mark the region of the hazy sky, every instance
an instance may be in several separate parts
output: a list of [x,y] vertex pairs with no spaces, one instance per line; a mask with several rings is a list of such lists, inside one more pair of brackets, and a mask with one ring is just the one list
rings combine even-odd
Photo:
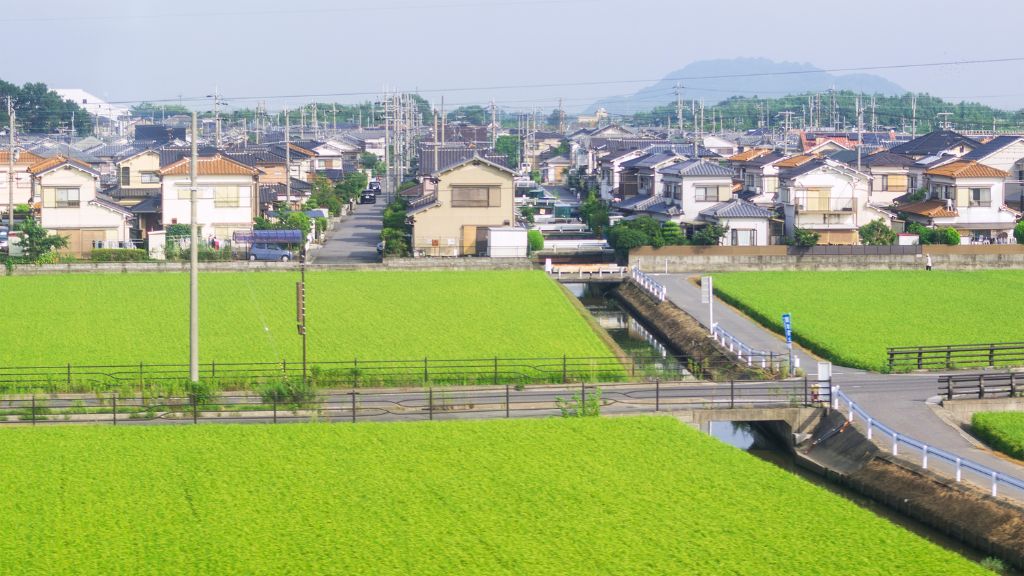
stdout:
[[[49,0],[45,3],[11,2],[0,16],[7,47],[15,47],[14,55],[0,60],[0,79],[18,83],[41,81],[55,88],[82,88],[113,102],[204,97],[217,87],[231,106],[249,106],[262,96],[273,109],[288,102],[274,96],[324,94],[317,101],[353,102],[385,87],[420,90],[426,98],[452,105],[495,101],[506,108],[554,108],[560,96],[569,110],[580,109],[600,97],[630,93],[695,60],[760,56],[830,68],[1002,58],[1024,56],[1017,29],[1024,18],[1024,2],[864,0],[844,4],[779,1],[694,3],[677,0],[422,0],[301,0],[185,0],[150,2],[139,0]],[[1024,108],[1024,62],[880,71],[876,73],[909,89],[951,98],[975,100],[1006,108]]]

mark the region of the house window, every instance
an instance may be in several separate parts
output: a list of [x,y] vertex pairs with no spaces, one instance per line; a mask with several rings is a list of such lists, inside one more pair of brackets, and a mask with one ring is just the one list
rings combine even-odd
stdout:
[[126,166],[120,168],[120,186],[125,187],[130,186],[130,167]]
[[218,187],[215,192],[214,207],[229,208],[239,207],[239,192],[237,187]]
[[917,187],[916,176],[909,176],[908,175],[907,180],[908,191],[915,191]]
[[731,245],[736,246],[751,246],[756,245],[756,230],[752,229],[731,229]]
[[755,179],[753,174],[747,174],[745,177],[745,188],[748,190],[753,190],[755,186]]
[[478,187],[460,187],[453,187],[451,192],[452,198],[451,203],[452,207],[473,207],[477,208],[500,207],[500,188]]
[[697,202],[718,202],[718,186],[696,186],[694,189]]
[[987,207],[991,206],[991,188],[970,188],[969,206],[976,207]]
[[152,184],[159,183],[160,181],[159,175],[155,172],[148,171],[150,172],[140,172],[140,179],[141,183],[146,184]]
[[887,191],[889,188],[889,175],[880,175],[880,191]]
[[78,188],[56,188],[55,191],[56,207],[60,208],[65,207],[79,207],[80,192]]

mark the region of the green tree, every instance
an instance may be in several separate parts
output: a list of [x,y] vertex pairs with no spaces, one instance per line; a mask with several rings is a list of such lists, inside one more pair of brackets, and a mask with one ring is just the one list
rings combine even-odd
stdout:
[[508,159],[509,165],[514,167],[519,165],[520,161],[520,140],[518,137],[509,135],[502,135],[497,137],[495,144],[495,153],[505,155]]
[[374,168],[379,161],[379,159],[377,155],[369,152],[365,152],[360,155],[359,159],[359,163],[361,167],[368,169]]
[[692,238],[692,244],[697,245],[716,246],[720,244],[722,239],[726,235],[727,228],[717,224],[708,224],[694,231]]
[[56,235],[51,235],[32,217],[22,222],[18,228],[22,233],[20,244],[25,258],[31,262],[37,262],[52,250],[67,247],[68,243],[67,237]]
[[1013,230],[1013,235],[1016,240],[1018,244],[1024,244],[1024,220],[1015,226]]
[[862,244],[878,246],[883,245],[892,245],[897,240],[897,233],[890,228],[881,218],[872,221],[862,226],[857,230]]
[[948,227],[940,230],[938,237],[943,244],[952,245],[959,245],[961,242],[961,237],[958,231],[952,227]]
[[820,238],[820,234],[811,230],[800,228],[796,228],[794,234],[793,245],[801,247],[811,247],[817,245]]
[[679,224],[673,221],[667,221],[662,224],[661,232],[665,245],[683,245],[687,243],[685,235]]
[[312,228],[312,221],[305,213],[294,211],[288,213],[283,219],[282,223],[285,229],[302,231],[303,237],[306,237],[310,232]]
[[448,114],[449,121],[462,122],[469,124],[481,126],[489,123],[490,113],[482,107],[477,105],[463,106],[455,109]]
[[529,252],[532,253],[544,249],[544,239],[542,233],[538,230],[532,229],[527,232],[528,248]]
[[381,238],[384,243],[384,255],[398,257],[407,256],[409,252],[409,245],[407,239],[406,234],[403,230],[394,228],[384,228],[381,233]]

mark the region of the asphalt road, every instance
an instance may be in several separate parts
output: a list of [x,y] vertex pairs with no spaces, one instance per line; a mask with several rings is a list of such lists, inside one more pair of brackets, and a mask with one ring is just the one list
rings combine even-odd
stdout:
[[327,235],[326,243],[317,251],[313,262],[321,264],[369,263],[379,262],[380,258],[376,251],[376,246],[379,241],[382,224],[382,216],[385,205],[383,197],[379,197],[377,204],[357,204],[353,214],[343,217]]

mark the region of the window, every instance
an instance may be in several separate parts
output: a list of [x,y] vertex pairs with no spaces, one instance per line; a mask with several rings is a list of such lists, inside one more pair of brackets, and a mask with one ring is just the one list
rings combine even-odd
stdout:
[[665,182],[663,185],[663,197],[668,198],[679,198],[678,194],[679,192],[679,184],[675,183],[671,183]]
[[126,166],[120,168],[120,186],[125,187],[130,186],[130,167]]
[[239,195],[237,187],[216,187],[214,206],[222,208],[231,208],[239,206]]
[[889,188],[889,175],[880,175],[880,191],[887,191]]
[[56,207],[79,207],[79,188],[55,188]]
[[908,176],[907,181],[908,191],[916,191],[917,187],[916,176]]
[[736,246],[751,246],[756,245],[756,230],[752,229],[731,229],[731,245]]
[[991,206],[991,189],[987,188],[970,188],[969,206],[976,207],[987,207]]
[[955,191],[954,186],[938,184],[933,184],[932,189],[932,196],[938,199],[951,200],[954,198]]
[[141,183],[146,184],[150,184],[159,183],[160,181],[159,175],[155,172],[141,172],[140,174],[141,180],[140,178]]
[[458,186],[453,188],[451,192],[452,198],[451,203],[452,207],[475,207],[479,208],[496,207],[501,205],[499,188]]
[[695,188],[696,202],[718,202],[718,186],[696,186]]
[[744,179],[745,183],[745,188],[748,190],[753,190],[755,186],[755,179],[753,174],[747,174]]

